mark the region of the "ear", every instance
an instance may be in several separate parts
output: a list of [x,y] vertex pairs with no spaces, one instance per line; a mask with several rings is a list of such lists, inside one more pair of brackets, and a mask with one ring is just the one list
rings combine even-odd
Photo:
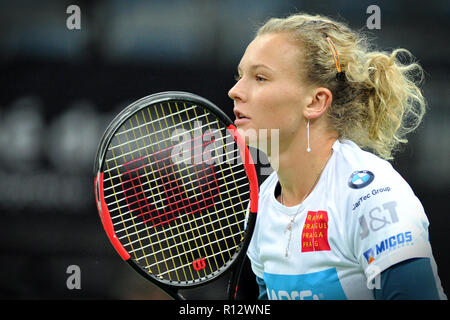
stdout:
[[314,89],[312,95],[312,100],[303,110],[305,117],[309,119],[313,119],[321,117],[327,110],[331,106],[332,98],[332,92],[328,89],[323,87],[319,87]]

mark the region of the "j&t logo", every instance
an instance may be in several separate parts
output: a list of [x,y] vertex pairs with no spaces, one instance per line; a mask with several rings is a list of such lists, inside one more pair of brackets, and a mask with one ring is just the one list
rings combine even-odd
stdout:
[[374,179],[374,174],[371,172],[367,170],[362,170],[364,171],[357,171],[353,172],[349,179],[348,184],[349,187],[354,189],[358,189],[363,188],[370,184]]

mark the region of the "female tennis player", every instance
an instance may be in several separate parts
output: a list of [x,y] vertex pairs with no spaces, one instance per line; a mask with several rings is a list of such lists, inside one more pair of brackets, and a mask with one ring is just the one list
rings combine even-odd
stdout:
[[428,235],[428,221],[422,205],[405,180],[396,172],[388,161],[401,143],[406,143],[405,135],[417,128],[425,112],[426,103],[417,84],[422,79],[423,69],[410,59],[412,55],[406,50],[398,49],[390,53],[371,51],[367,39],[340,22],[319,15],[297,14],[282,19],[273,18],[261,27],[247,48],[239,64],[237,82],[228,94],[234,101],[235,124],[245,137],[250,131],[267,130],[267,140],[263,142],[259,134],[258,146],[278,144],[278,154],[271,154],[272,147],[263,148],[275,170],[260,186],[258,221],[247,253],[260,290],[260,299],[446,299],[438,274]]

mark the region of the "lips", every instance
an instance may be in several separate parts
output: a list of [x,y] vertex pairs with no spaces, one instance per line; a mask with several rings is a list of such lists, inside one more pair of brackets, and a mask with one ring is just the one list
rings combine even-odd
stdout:
[[236,109],[233,110],[236,117],[236,119],[234,123],[237,126],[241,125],[250,120],[250,118],[246,115],[240,111]]

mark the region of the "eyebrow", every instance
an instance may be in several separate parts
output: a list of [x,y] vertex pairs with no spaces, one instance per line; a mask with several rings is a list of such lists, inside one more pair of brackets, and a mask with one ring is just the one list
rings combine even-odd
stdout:
[[[273,71],[273,69],[264,64],[254,64],[256,65],[251,65],[249,69],[252,70],[254,70],[258,68],[263,68],[267,69],[271,71]],[[238,71],[241,71],[242,69],[239,64],[239,66],[237,68]]]

